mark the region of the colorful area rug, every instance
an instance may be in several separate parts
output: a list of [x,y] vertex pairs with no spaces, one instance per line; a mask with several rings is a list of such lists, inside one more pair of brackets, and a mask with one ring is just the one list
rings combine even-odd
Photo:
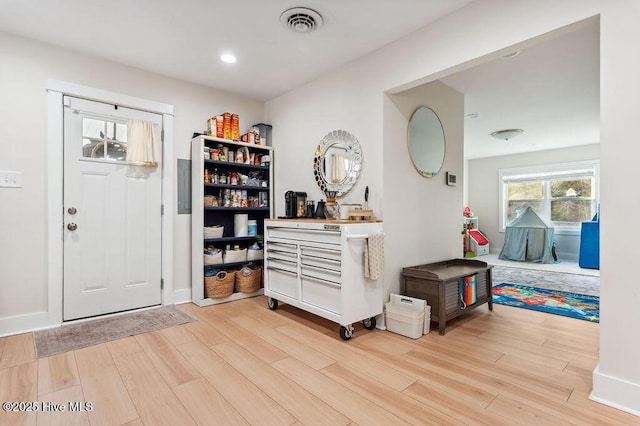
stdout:
[[505,283],[493,286],[493,302],[499,304],[517,307],[570,317],[592,322],[599,322],[599,298],[595,296],[565,292],[521,285]]

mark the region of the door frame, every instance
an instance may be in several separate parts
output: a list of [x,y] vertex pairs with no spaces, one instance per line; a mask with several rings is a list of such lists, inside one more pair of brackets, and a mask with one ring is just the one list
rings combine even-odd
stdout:
[[63,122],[63,96],[70,96],[142,110],[162,115],[163,119],[164,140],[162,144],[162,204],[165,209],[161,219],[162,235],[161,277],[164,283],[161,293],[163,306],[173,304],[173,225],[174,185],[173,181],[174,171],[174,105],[165,104],[126,95],[53,79],[49,79],[46,86],[47,96],[47,136],[48,142],[46,147],[47,165],[47,209],[48,213],[46,242],[47,246],[48,316],[48,326],[56,326],[63,323],[63,231],[63,190],[64,186],[63,177],[64,173],[63,154],[64,145]]

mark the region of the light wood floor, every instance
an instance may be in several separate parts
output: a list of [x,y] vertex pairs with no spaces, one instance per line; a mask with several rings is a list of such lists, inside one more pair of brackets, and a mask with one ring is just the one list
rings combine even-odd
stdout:
[[598,324],[499,305],[491,313],[482,306],[448,325],[445,337],[433,332],[416,340],[381,330],[367,331],[359,325],[353,338],[347,342],[340,341],[335,324],[281,303],[278,311],[268,311],[264,296],[203,308],[188,303],[179,307],[196,318],[196,322],[36,360],[30,333],[0,339],[0,402],[12,401],[48,403],[91,402],[94,410],[85,412],[9,413],[0,411],[0,424],[183,425],[191,424],[214,425],[242,424],[265,425],[332,425],[473,424],[498,425],[529,424],[640,424],[640,418],[588,400],[592,372],[598,361]]

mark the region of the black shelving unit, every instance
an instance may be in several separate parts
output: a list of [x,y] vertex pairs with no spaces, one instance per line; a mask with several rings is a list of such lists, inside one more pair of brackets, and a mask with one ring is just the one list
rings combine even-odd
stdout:
[[[273,217],[273,199],[272,190],[273,174],[271,166],[273,159],[273,149],[269,146],[249,144],[205,136],[198,136],[192,140],[192,302],[202,306],[226,302],[262,294],[262,289],[255,293],[235,293],[230,296],[216,299],[205,298],[203,280],[205,271],[237,269],[248,263],[262,265],[262,259],[255,259],[239,262],[232,262],[214,265],[204,265],[203,256],[203,249],[209,245],[219,249],[238,247],[242,249],[248,248],[261,238],[264,226],[264,220]],[[216,160],[204,158],[204,148],[216,149],[221,145],[232,151],[247,148],[250,154],[257,156],[269,155],[270,161],[266,164],[250,164]],[[205,170],[207,176],[213,176],[217,170],[218,175],[233,173],[243,174],[258,179],[259,185],[242,185],[238,176],[238,184],[205,181]],[[241,213],[247,214],[249,220],[256,220],[258,235],[237,237],[234,231],[234,216]],[[204,238],[203,227],[224,226],[223,236],[219,238]],[[204,196],[214,197],[215,201],[214,206],[204,206]],[[225,200],[242,204],[240,206],[225,206]]]

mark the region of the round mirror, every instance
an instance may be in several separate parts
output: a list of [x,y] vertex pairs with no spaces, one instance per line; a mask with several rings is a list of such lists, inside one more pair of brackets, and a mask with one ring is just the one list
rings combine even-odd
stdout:
[[324,193],[331,192],[335,192],[335,196],[340,196],[346,194],[358,179],[362,163],[362,154],[360,145],[355,136],[348,132],[343,130],[334,130],[326,135],[322,140],[316,153],[314,160],[314,178],[321,189]]
[[408,135],[408,147],[411,159],[416,169],[422,176],[429,177],[437,175],[443,165],[445,153],[445,140],[443,127],[438,117],[433,110],[427,107],[421,106],[413,113],[409,122]]

